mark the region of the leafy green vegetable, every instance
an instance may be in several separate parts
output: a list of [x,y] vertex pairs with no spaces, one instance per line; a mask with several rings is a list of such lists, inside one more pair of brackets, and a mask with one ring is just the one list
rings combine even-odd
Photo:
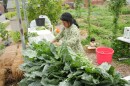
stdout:
[[121,78],[120,74],[115,71],[114,68],[106,63],[105,63],[98,67],[95,67],[85,56],[78,54],[75,53],[69,48],[65,45],[59,46],[60,47],[56,47],[52,44],[44,41],[38,44],[34,43],[31,45],[30,45],[28,49],[24,51],[23,56],[24,54],[25,63],[21,65],[21,69],[23,70],[25,74],[24,73],[25,78],[18,84],[21,86],[123,86],[128,83],[127,82],[127,81],[121,79]]
[[31,33],[28,33],[29,38],[30,37],[35,37],[39,35],[35,32]]
[[40,26],[35,29],[37,30],[44,30],[47,29],[43,26],[40,27]]

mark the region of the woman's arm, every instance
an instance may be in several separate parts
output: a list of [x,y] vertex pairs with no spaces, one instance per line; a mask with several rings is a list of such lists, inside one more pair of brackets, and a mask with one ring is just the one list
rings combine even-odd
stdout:
[[64,28],[56,37],[52,42],[53,43],[59,41],[64,35],[63,36],[64,30]]

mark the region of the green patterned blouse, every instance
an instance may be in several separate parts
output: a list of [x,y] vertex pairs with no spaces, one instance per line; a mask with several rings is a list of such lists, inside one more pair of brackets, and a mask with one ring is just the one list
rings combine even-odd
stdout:
[[80,36],[80,32],[76,25],[72,24],[69,28],[64,28],[61,32],[61,33],[56,36],[56,40],[59,41],[61,38],[62,40],[62,42],[67,44],[74,52],[79,53],[84,53],[84,51],[81,43]]

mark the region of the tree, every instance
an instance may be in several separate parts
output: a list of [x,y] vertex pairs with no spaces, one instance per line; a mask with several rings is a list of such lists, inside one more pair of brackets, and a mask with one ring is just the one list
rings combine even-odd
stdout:
[[27,12],[29,20],[30,21],[37,18],[39,15],[47,15],[49,17],[53,24],[55,24],[59,18],[59,17],[61,14],[62,4],[62,0],[28,0],[29,3],[28,4],[27,10],[28,14]]
[[126,2],[126,0],[110,0],[109,6],[109,10],[110,9],[112,13],[114,18],[113,19],[114,28],[113,29],[113,40],[115,40],[117,36],[118,26],[118,22],[119,16],[121,12],[121,8],[123,7]]

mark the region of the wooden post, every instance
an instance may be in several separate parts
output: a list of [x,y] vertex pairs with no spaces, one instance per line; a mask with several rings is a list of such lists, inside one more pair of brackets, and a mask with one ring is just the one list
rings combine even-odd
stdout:
[[22,46],[23,50],[26,49],[25,40],[24,35],[24,31],[22,25],[22,20],[20,10],[19,0],[15,0],[17,12],[17,14],[19,22],[20,35],[21,36]]

